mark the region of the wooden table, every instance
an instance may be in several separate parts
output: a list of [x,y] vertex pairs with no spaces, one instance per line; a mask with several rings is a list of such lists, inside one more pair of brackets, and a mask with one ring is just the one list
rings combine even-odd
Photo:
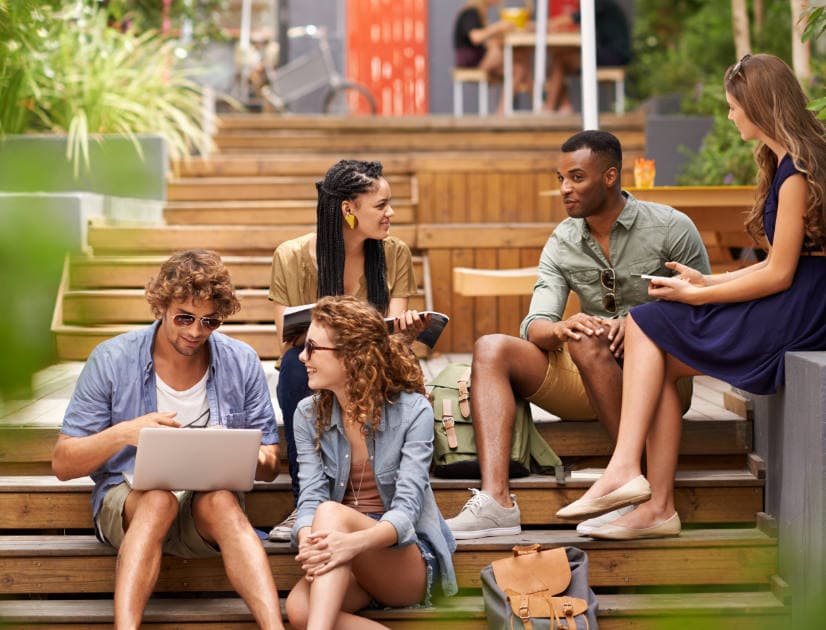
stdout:
[[[504,50],[503,69],[504,81],[503,85],[504,95],[504,112],[507,117],[513,115],[513,96],[514,92],[513,77],[513,48],[518,47],[535,47],[537,33],[523,30],[507,33],[504,38]],[[580,48],[582,41],[581,34],[576,30],[575,32],[553,32],[546,34],[545,41],[547,48]],[[534,113],[539,110],[535,108]]]

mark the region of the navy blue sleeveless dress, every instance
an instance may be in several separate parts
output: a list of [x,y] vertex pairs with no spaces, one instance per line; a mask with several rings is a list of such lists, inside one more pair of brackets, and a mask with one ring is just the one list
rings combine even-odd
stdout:
[[[749,302],[692,306],[677,302],[659,301],[643,304],[630,310],[634,320],[658,347],[702,373],[718,378],[744,390],[757,394],[773,394],[784,382],[784,356],[787,351],[826,350],[826,257],[801,255],[792,285],[785,291]],[[776,221],[779,189],[788,177],[799,172],[788,155],[780,162],[764,206],[763,215],[765,230],[769,243],[773,242]]]

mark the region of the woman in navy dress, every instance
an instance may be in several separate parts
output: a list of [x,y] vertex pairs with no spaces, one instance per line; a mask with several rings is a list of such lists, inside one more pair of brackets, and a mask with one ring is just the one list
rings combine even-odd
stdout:
[[[677,275],[652,281],[648,294],[661,299],[632,309],[626,327],[622,409],[618,443],[604,474],[581,499],[559,510],[559,517],[577,519],[610,512],[626,505],[637,505],[636,509],[593,531],[592,537],[612,539],[631,539],[679,535],[680,521],[674,507],[673,487],[681,432],[681,415],[674,383],[680,377],[705,373],[757,394],[773,393],[783,382],[786,351],[826,349],[826,143],[823,126],[807,108],[806,98],[789,66],[775,56],[748,54],[726,72],[725,86],[730,118],[746,141],[757,140],[755,155],[759,170],[755,205],[745,221],[748,232],[757,239],[764,237],[771,246],[765,261],[731,273],[706,276],[677,263],[666,263]],[[641,475],[640,463],[645,446],[648,480]]]

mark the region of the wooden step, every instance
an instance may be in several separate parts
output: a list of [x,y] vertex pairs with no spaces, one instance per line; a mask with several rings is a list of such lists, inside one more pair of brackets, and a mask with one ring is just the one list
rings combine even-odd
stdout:
[[[63,301],[63,322],[68,325],[90,325],[133,323],[151,323],[154,319],[143,290],[139,289],[99,289],[95,290],[76,290],[64,292]],[[264,289],[237,289],[236,294],[241,304],[241,309],[226,320],[235,323],[270,323],[273,319],[273,303],[267,299],[268,290]],[[422,294],[411,296],[409,304],[412,309],[425,310],[425,299]]]
[[[706,457],[714,455],[720,457],[721,463],[727,459],[740,463],[739,469],[747,467],[744,459],[751,449],[751,422],[742,418],[710,419],[692,415],[690,411],[684,423],[680,450],[681,456],[681,467],[685,467],[689,456]],[[51,426],[0,426],[0,475],[31,474],[50,474],[51,451],[57,439],[61,417],[53,417]],[[564,461],[578,469],[591,466],[597,457],[604,461],[611,452],[610,440],[602,425],[595,421],[540,421],[535,422],[538,430]]]
[[[315,132],[322,130],[334,134],[348,133],[357,134],[375,133],[380,134],[398,130],[425,133],[439,133],[454,130],[467,130],[493,132],[508,130],[560,129],[573,133],[569,119],[542,115],[530,115],[509,117],[495,116],[484,118],[471,116],[458,118],[451,115],[371,117],[355,117],[324,115],[292,115],[287,117],[277,114],[228,113],[218,116],[219,133],[224,134],[239,130],[279,130],[299,133],[305,131]],[[629,129],[642,129],[645,125],[645,115],[642,111],[619,115],[605,113],[600,116],[601,127],[614,132]]]
[[[279,152],[283,151],[313,153],[328,151],[339,155],[353,151],[369,152],[454,151],[477,151],[519,149],[525,151],[547,151],[549,147],[559,147],[572,135],[569,129],[555,130],[502,131],[492,134],[481,134],[474,130],[442,130],[438,133],[423,133],[419,130],[369,135],[360,133],[338,134],[305,132],[300,134],[286,134],[276,130],[244,131],[240,130],[232,133],[221,133],[214,139],[221,152]],[[644,130],[619,132],[624,154],[644,151],[645,141]]]
[[[279,200],[235,201],[188,201],[170,202],[166,206],[163,214],[168,225],[277,225],[312,224],[316,219],[316,200]],[[393,220],[395,225],[415,223],[415,202],[404,198],[392,201],[394,213]]]
[[[646,630],[693,627],[708,630],[748,630],[782,624],[790,613],[776,597],[764,591],[741,592],[693,592],[674,594],[598,594],[599,606],[598,620],[601,630]],[[177,598],[171,599],[153,598],[148,602],[142,624],[158,628],[207,627],[256,628],[251,615],[241,598],[218,597],[197,599]],[[0,617],[10,624],[20,624],[33,629],[75,624],[85,627],[110,626],[113,622],[112,600],[100,599],[27,600],[23,599],[0,601]],[[442,599],[434,608],[414,608],[363,611],[363,616],[376,620],[392,629],[487,630],[483,600],[479,594]]]
[[[91,510],[89,498],[93,485],[89,477],[62,483],[52,476],[0,476],[0,529],[91,528]],[[746,470],[678,470],[676,481],[676,506],[684,523],[750,523],[763,508],[763,482]],[[525,478],[511,480],[511,489],[518,497],[522,524],[527,526],[570,525],[554,516],[557,510],[581,496],[601,471],[576,471],[564,486],[557,484],[552,477],[533,475]],[[254,525],[265,527],[278,523],[292,510],[292,499],[288,474],[280,474],[274,482],[256,483],[254,491],[247,495],[248,512]],[[457,514],[469,497],[468,488],[479,488],[479,480],[451,480],[432,478],[432,484],[440,510],[448,517]]]
[[[149,280],[157,274],[159,269],[168,257],[162,256],[79,256],[71,258],[69,268],[69,289],[96,289],[143,288]],[[234,286],[239,289],[246,288],[269,288],[272,264],[272,256],[251,256],[247,257],[227,256],[222,259],[230,272]],[[423,282],[423,257],[414,255],[412,260],[415,276],[419,282]]]
[[[167,199],[171,201],[262,200],[287,199],[294,200],[316,200],[318,195],[315,183],[318,177],[302,177],[257,176],[259,177],[211,177],[179,178],[170,180],[167,187]],[[389,176],[388,180],[394,197],[405,198],[415,197],[415,184],[411,176]]]
[[[188,249],[209,249],[217,251],[221,256],[244,255],[271,256],[274,250],[280,243],[303,235],[315,230],[315,223],[305,225],[271,226],[215,225],[211,226],[185,225],[142,227],[132,227],[97,225],[90,225],[88,233],[89,243],[96,255],[117,254],[138,254],[142,255],[165,254]],[[401,239],[411,247],[415,249],[416,228],[407,224],[391,227],[391,234]]]
[[[453,557],[459,588],[481,589],[480,571],[491,561],[510,555],[512,545],[539,543],[545,548],[576,544],[589,555],[589,581],[592,587],[624,587],[685,585],[767,585],[777,566],[777,542],[754,527],[739,529],[686,529],[679,538],[639,541],[596,541],[576,536],[574,530],[533,530],[520,536],[461,541]],[[22,535],[0,536],[0,577],[6,594],[53,593],[100,593],[113,592],[115,550],[89,535],[65,535]],[[164,555],[156,592],[231,592],[220,558],[189,560]],[[301,576],[300,567],[294,560],[295,552],[288,543],[273,543],[268,541],[264,543],[279,589],[290,589]]]
[[[338,159],[327,154],[290,154],[242,155],[214,154],[206,158],[196,157],[174,163],[173,170],[178,177],[240,177],[263,176],[305,176],[320,179]],[[382,163],[384,174],[388,176],[409,174],[413,171],[411,158],[406,155],[359,155],[349,154],[347,158],[378,161]]]

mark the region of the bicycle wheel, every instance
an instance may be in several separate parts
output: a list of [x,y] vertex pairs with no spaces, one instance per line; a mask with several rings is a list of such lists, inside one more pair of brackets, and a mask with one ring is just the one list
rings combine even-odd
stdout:
[[332,88],[326,93],[323,104],[323,113],[339,115],[375,115],[377,111],[377,106],[374,98],[366,86],[353,82],[344,82]]

